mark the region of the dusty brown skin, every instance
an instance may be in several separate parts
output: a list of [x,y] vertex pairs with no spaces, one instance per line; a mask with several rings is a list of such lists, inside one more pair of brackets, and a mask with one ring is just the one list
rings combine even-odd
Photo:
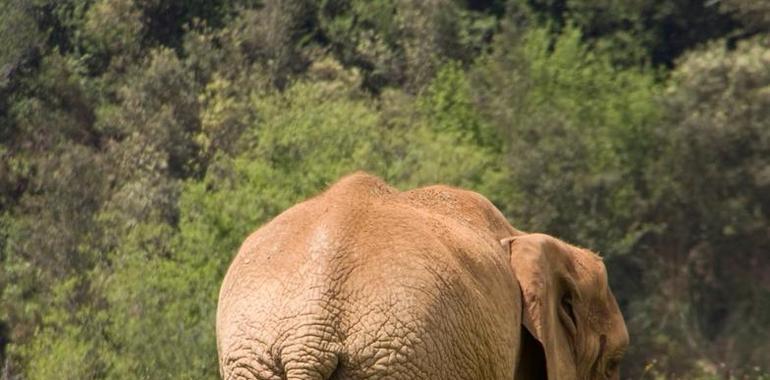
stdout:
[[523,233],[514,229],[488,200],[476,193],[444,186],[433,186],[405,192],[396,191],[377,178],[359,172],[342,179],[323,194],[291,208],[251,235],[244,243],[226,275],[220,293],[217,318],[217,335],[221,374],[226,379],[545,379],[553,380],[618,378],[616,365],[628,340],[624,322],[606,282],[606,273],[600,259],[591,252],[573,247],[546,235]]
[[513,379],[521,330],[520,289],[510,272],[508,251],[499,241],[517,233],[490,202],[476,193],[442,186],[434,186],[400,193],[377,178],[361,173],[345,177],[323,194],[290,208],[247,238],[231,266],[221,287],[217,318],[217,332],[221,374],[228,379]]

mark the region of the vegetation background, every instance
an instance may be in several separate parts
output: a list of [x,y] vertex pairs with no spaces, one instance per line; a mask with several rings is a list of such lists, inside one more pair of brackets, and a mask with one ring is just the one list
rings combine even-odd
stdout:
[[631,333],[633,345],[623,364],[624,379],[769,379],[770,347],[770,2],[747,0],[467,0],[188,0],[0,0],[0,379],[214,379],[218,377],[213,328],[218,285],[242,238],[274,215],[354,169],[366,169],[403,188],[440,182],[474,189],[488,196],[519,229],[547,232],[602,252]]

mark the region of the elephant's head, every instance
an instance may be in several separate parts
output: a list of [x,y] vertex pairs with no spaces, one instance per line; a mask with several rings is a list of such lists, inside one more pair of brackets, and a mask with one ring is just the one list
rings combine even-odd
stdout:
[[523,323],[530,335],[524,334],[522,352],[522,367],[527,374],[523,378],[544,378],[546,374],[549,380],[586,379],[619,379],[619,363],[629,342],[628,333],[621,313],[614,297],[609,288],[605,266],[600,257],[588,250],[575,247],[545,234],[526,234],[501,241],[510,249],[512,269],[520,284],[523,295]]

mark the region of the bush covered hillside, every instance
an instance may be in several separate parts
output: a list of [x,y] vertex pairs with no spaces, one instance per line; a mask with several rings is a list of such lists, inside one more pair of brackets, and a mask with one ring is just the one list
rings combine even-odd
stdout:
[[622,365],[624,379],[769,379],[770,364],[770,5],[754,0],[645,0],[626,2],[599,0],[425,0],[197,0],[174,2],[155,0],[0,0],[0,369],[0,379],[217,379],[214,315],[221,276],[245,235],[276,214],[355,169],[367,170],[402,188],[441,182],[473,189],[487,195],[519,229],[547,232],[602,252],[631,334],[632,346]]

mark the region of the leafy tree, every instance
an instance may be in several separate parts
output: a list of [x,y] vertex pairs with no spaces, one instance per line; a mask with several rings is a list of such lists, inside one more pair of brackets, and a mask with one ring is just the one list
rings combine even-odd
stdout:
[[273,85],[279,88],[286,87],[290,75],[302,72],[309,65],[309,52],[305,49],[313,36],[315,25],[315,4],[308,0],[267,0],[261,7],[243,12],[239,17],[237,27],[242,29],[243,41],[240,43],[250,60],[255,61],[264,67]]
[[745,35],[750,36],[760,34],[766,34],[770,27],[770,5],[765,2],[757,2],[749,0],[722,0],[719,4],[723,12],[730,14],[741,22]]
[[87,56],[102,57],[102,61],[107,61],[109,56],[109,63],[115,70],[122,71],[140,57],[142,46],[142,42],[146,26],[143,21],[143,14],[135,2],[131,0],[104,0],[93,3],[85,13],[82,30],[88,51]]
[[[770,153],[768,117],[769,86],[767,44],[762,38],[742,42],[732,51],[717,43],[686,55],[674,72],[666,97],[667,119],[658,132],[670,136],[659,160],[651,169],[656,180],[654,203],[657,207],[653,215],[665,228],[660,239],[660,262],[653,263],[665,274],[656,279],[658,292],[649,299],[655,304],[634,311],[640,316],[656,310],[665,316],[656,327],[664,336],[650,336],[652,352],[666,352],[657,360],[683,372],[682,363],[693,365],[693,356],[705,366],[717,368],[717,363],[727,363],[727,368],[716,371],[721,375],[748,376],[735,368],[749,368],[767,363],[767,331],[762,328],[770,322],[767,305],[770,300],[764,277],[769,263],[765,254],[770,246],[767,233],[770,211],[768,170]],[[682,317],[668,318],[674,312]]]
[[505,160],[509,176],[509,198],[499,204],[522,228],[547,231],[601,250],[617,253],[628,252],[647,227],[636,223],[636,211],[643,206],[645,187],[641,176],[654,141],[649,133],[659,116],[653,98],[656,88],[651,74],[643,71],[614,69],[607,57],[591,52],[581,41],[581,33],[575,28],[567,28],[553,40],[547,30],[535,28],[522,36],[513,30],[496,42],[502,47],[479,66],[475,83],[480,107],[505,139]]
[[364,74],[363,87],[376,92],[389,85],[405,86],[410,92],[417,92],[431,81],[435,72],[449,61],[471,62],[481,50],[483,45],[491,36],[496,26],[496,19],[492,14],[496,8],[499,13],[500,4],[477,4],[476,8],[468,8],[460,2],[449,0],[414,2],[391,0],[365,1],[355,0],[351,1],[330,0],[322,2],[319,12],[320,39],[327,40],[334,55],[345,65],[358,67]]
[[39,29],[30,5],[20,1],[5,1],[0,4],[0,35],[3,41],[3,48],[0,52],[0,89],[4,89],[10,85],[10,81],[25,67],[28,62],[38,56],[45,35]]
[[621,63],[635,65],[646,62],[656,65],[672,65],[677,57],[687,50],[695,47],[707,41],[729,36],[739,29],[740,24],[728,14],[721,12],[717,2],[680,0],[639,0],[622,2],[610,0],[528,0],[527,4],[543,22],[550,23],[558,29],[572,22],[582,31],[587,40],[594,41],[600,49],[611,55],[614,60]]
[[[24,80],[9,113],[14,131],[12,136],[13,150],[7,150],[10,173],[18,200],[4,212],[2,255],[3,266],[0,281],[2,288],[2,318],[11,324],[10,336],[11,342],[27,342],[57,303],[75,304],[89,300],[79,273],[95,263],[98,257],[89,245],[94,233],[92,218],[105,196],[106,179],[101,175],[105,161],[95,152],[94,143],[96,134],[92,127],[93,115],[90,104],[91,100],[78,79],[78,64],[55,53],[42,60],[39,75]],[[69,298],[56,300],[52,290],[65,281],[71,283]],[[11,354],[16,356],[17,350],[12,349]]]

